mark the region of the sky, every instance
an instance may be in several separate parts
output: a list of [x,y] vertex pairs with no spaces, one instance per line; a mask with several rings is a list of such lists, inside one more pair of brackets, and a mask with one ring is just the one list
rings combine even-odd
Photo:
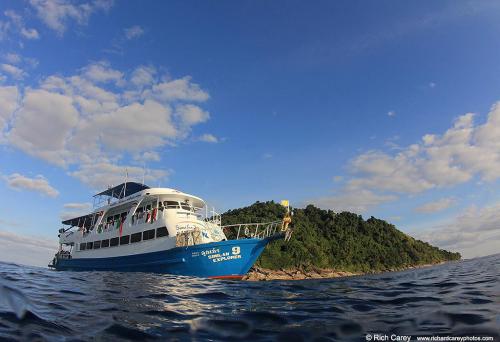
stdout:
[[86,213],[92,208],[92,194],[123,181],[125,177],[153,186],[172,187],[201,197],[221,212],[260,201],[288,199],[295,208],[311,204],[338,212],[347,210],[388,220],[405,233],[470,258],[500,252],[500,4],[495,1],[167,1],[48,0],[4,1],[0,5],[0,260],[46,266],[56,248],[61,219]]

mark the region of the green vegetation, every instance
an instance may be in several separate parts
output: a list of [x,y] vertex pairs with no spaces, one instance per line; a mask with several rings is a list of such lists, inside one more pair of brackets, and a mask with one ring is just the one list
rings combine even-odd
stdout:
[[[427,243],[413,238],[401,232],[393,225],[385,221],[372,217],[365,221],[361,215],[348,212],[336,213],[330,210],[323,210],[309,204],[305,209],[295,209],[292,224],[294,231],[292,238],[289,242],[279,240],[269,244],[255,265],[269,269],[318,267],[355,272],[367,272],[400,269],[411,266],[436,263],[444,261],[459,260],[462,255],[437,248]],[[281,219],[286,210],[280,205],[272,201],[263,203],[259,201],[248,207],[228,211],[222,215],[222,225],[241,223],[268,222]]]

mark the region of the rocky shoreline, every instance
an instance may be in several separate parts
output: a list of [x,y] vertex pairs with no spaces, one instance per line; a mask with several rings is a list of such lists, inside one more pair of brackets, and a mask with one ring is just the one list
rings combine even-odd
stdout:
[[241,280],[252,281],[285,280],[325,279],[343,277],[347,277],[366,274],[371,274],[402,271],[405,270],[421,268],[443,264],[446,262],[441,262],[439,263],[431,264],[415,265],[394,269],[390,269],[378,272],[368,272],[364,273],[360,272],[357,273],[332,269],[325,269],[313,267],[306,270],[301,268],[273,270],[254,266]]
[[345,277],[359,275],[362,273],[355,273],[330,269],[325,269],[315,268],[306,270],[297,268],[298,269],[286,269],[274,270],[257,267],[253,267],[243,278],[243,280],[252,281],[281,280],[293,280],[316,279],[330,278]]

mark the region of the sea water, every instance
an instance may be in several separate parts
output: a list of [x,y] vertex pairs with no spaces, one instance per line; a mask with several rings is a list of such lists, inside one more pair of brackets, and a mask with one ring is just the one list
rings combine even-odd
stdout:
[[499,338],[500,314],[500,255],[496,255],[401,272],[322,280],[251,282],[211,280],[199,278],[143,273],[91,272],[58,272],[47,269],[0,263],[0,340],[54,341],[179,340],[203,341],[208,340],[256,340],[308,341],[349,340],[354,341],[377,340],[391,340],[409,335],[413,341],[418,336],[470,336]]

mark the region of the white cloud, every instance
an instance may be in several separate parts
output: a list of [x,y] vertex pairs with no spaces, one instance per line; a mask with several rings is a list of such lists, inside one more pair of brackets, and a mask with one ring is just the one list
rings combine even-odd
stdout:
[[87,202],[83,203],[67,203],[63,205],[64,210],[61,212],[60,217],[62,221],[72,218],[81,216],[89,213],[92,208],[92,204]]
[[427,203],[424,204],[416,208],[415,209],[416,212],[423,213],[432,213],[442,211],[452,206],[457,202],[454,198],[443,198],[438,200]]
[[55,31],[61,36],[65,31],[69,22],[74,21],[80,25],[85,25],[92,14],[100,10],[107,11],[112,5],[114,1],[100,0],[76,4],[73,2],[65,0],[31,0],[30,3],[35,10],[38,16],[47,26]]
[[0,41],[4,40],[8,35],[8,32],[10,28],[10,24],[9,22],[0,20]]
[[64,165],[67,154],[65,147],[70,134],[73,127],[77,125],[79,116],[78,112],[72,103],[72,98],[68,96],[50,92],[42,89],[30,89],[25,92],[24,101],[23,105],[18,112],[12,123],[13,127],[9,133],[9,141],[15,146],[27,153],[49,161],[54,164],[60,165]]
[[470,207],[462,214],[444,224],[438,225],[428,230],[412,233],[415,237],[446,249],[461,252],[464,257],[468,258],[481,256],[498,253],[500,244],[500,202],[493,205],[482,208],[478,208],[474,206]]
[[20,63],[22,59],[20,55],[13,53],[8,53],[4,55],[4,59],[8,62],[12,64],[16,64]]
[[137,25],[135,25],[133,26],[125,29],[124,32],[126,39],[128,39],[129,40],[138,38],[144,34],[144,30],[141,26]]
[[0,65],[1,70],[2,70],[10,75],[13,79],[18,80],[24,78],[24,77],[26,74],[23,70],[13,65],[4,63]]
[[179,117],[183,125],[187,127],[201,123],[207,121],[210,117],[209,113],[203,110],[199,107],[195,105],[189,104],[185,104],[181,105],[177,105],[175,115]]
[[[417,194],[432,189],[450,187],[467,182],[476,177],[482,181],[491,182],[500,178],[500,104],[494,104],[491,109],[485,122],[481,124],[474,124],[475,114],[467,113],[457,118],[452,127],[442,134],[427,134],[423,136],[421,142],[402,148],[398,148],[396,152],[391,153],[375,150],[363,153],[354,158],[349,165],[351,176],[340,194],[330,199],[330,203],[338,203],[338,199],[343,197],[352,198],[352,194],[368,191],[375,193],[383,200],[393,200],[399,197],[385,195],[407,194]],[[327,199],[322,199],[322,203],[327,203]],[[382,202],[375,200],[374,205]],[[368,208],[361,204],[360,208]]]
[[104,189],[111,185],[122,183],[125,179],[126,173],[128,173],[127,177],[128,181],[134,181],[142,183],[142,179],[144,178],[145,183],[161,180],[166,180],[170,173],[168,170],[148,169],[143,169],[142,167],[132,166],[123,166],[105,162],[83,165],[79,170],[69,173],[73,176],[77,178],[84,183],[89,185],[94,189]]
[[[7,53],[2,56],[5,61],[9,63],[8,64],[17,66],[17,68],[25,67],[26,68],[35,68],[38,66],[38,62],[35,58],[25,57],[15,53]],[[22,73],[22,69],[20,72],[18,71],[17,73]]]
[[368,190],[357,189],[353,189],[349,191],[343,191],[341,194],[334,196],[319,198],[308,201],[321,208],[331,209],[337,212],[347,211],[359,213],[363,213],[370,208],[386,202],[395,200],[397,196],[389,195],[380,195]]
[[434,82],[431,82],[427,85],[431,88],[434,88],[438,85]]
[[117,84],[123,84],[123,73],[110,67],[109,63],[105,62],[99,62],[90,65],[84,68],[84,76],[88,79],[92,81],[99,82],[109,82],[111,81]]
[[37,30],[32,28],[30,29],[26,28],[22,27],[24,28],[21,28],[21,35],[28,39],[39,39],[39,34]]
[[[131,76],[112,68],[109,64],[98,62],[81,69],[78,74],[70,76],[53,75],[42,79],[39,86],[17,89],[13,87],[0,87],[0,112],[3,123],[10,123],[4,128],[3,140],[26,153],[67,169],[70,174],[93,186],[98,186],[91,175],[91,171],[102,171],[103,167],[109,169],[124,167],[120,165],[122,160],[149,161],[159,161],[159,156],[155,150],[187,138],[193,126],[209,120],[209,114],[197,105],[208,98],[208,93],[190,81],[190,77],[164,82],[142,77],[142,81],[133,78],[141,67],[134,70]],[[155,181],[169,174],[162,170],[151,170],[147,178]],[[117,180],[106,173],[105,186]],[[153,74],[154,67],[141,69],[148,70]],[[114,83],[121,83],[121,87],[114,87]]]
[[22,22],[22,17],[16,12],[12,10],[6,10],[5,12],[4,10],[4,15],[10,19],[12,23],[13,23],[16,25],[20,25]]
[[0,218],[0,227],[19,227],[23,226],[18,222],[9,220],[7,220]]
[[199,137],[199,140],[203,142],[214,143],[218,143],[219,141],[219,139],[215,136],[211,134],[203,134],[203,135]]
[[175,139],[179,133],[172,121],[170,108],[153,100],[146,100],[144,104],[134,103],[120,108],[113,112],[97,117],[91,125],[93,127],[104,127],[105,131],[101,134],[100,139],[103,145],[107,148],[114,150],[122,150],[124,146],[127,146],[127,150],[136,152],[142,150],[161,146],[166,144],[166,139]]
[[83,203],[74,202],[70,203],[65,203],[63,206],[64,208],[69,209],[86,210],[90,210],[92,205],[90,204],[92,203],[85,202]]
[[28,67],[32,68],[36,68],[38,66],[39,62],[38,60],[34,58],[29,58],[29,57],[27,58],[23,58],[23,61]]
[[32,40],[35,39],[39,39],[39,34],[37,30],[33,28],[26,28],[23,18],[19,14],[12,10],[7,10],[3,13],[8,19],[8,21],[4,23],[0,22],[0,40],[6,37],[11,32],[18,31],[24,38]]
[[138,66],[140,67],[136,68],[132,74],[131,81],[134,85],[141,87],[153,84],[155,80],[154,77],[156,73],[156,71],[154,67],[148,66]]
[[34,178],[30,178],[17,173],[15,173],[8,176],[4,176],[4,179],[9,187],[16,190],[26,190],[38,192],[42,194],[46,195],[50,197],[56,197],[60,194],[56,189],[51,186],[47,180],[43,176],[39,175]]
[[[2,230],[0,230],[0,260],[7,262],[37,266],[46,267],[49,262],[57,251],[57,242],[46,238],[18,234]],[[18,252],[22,249],[22,253]]]
[[392,117],[396,115],[396,112],[392,110],[390,111],[388,111],[387,114],[389,117]]
[[153,95],[161,100],[172,101],[193,101],[202,102],[208,100],[209,96],[207,92],[203,91],[197,84],[191,82],[191,77],[184,77],[184,78],[161,83],[155,84],[152,88]]
[[0,143],[3,139],[3,130],[6,129],[7,122],[14,112],[17,107],[18,90],[16,86],[7,86],[3,87],[0,87]]
[[144,161],[142,162],[151,161],[160,161],[161,159],[161,158],[158,152],[152,151],[147,151],[141,154],[133,156],[135,160]]
[[[357,176],[349,180],[348,184],[350,188],[359,189],[363,189],[367,188],[398,193],[416,193],[433,188],[435,186],[426,179],[421,177],[421,171],[412,163],[412,159],[414,151],[411,149],[400,152],[396,156],[391,156],[381,152],[375,151],[368,152],[361,155],[350,162],[351,172]],[[413,149],[419,149],[416,145]]]

